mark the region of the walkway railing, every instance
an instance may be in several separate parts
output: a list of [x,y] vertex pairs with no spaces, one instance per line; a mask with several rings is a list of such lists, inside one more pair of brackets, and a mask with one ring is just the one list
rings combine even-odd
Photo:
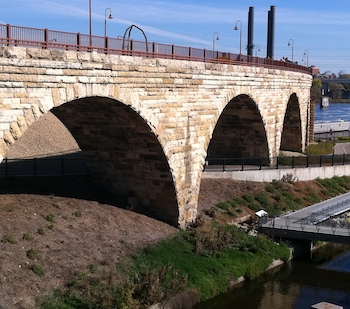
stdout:
[[22,159],[9,159],[5,158],[0,165],[0,177],[13,176],[50,176],[73,175],[83,175],[88,174],[88,169],[86,163],[84,159],[80,157],[63,157],[54,157]]
[[119,37],[115,38],[105,37],[76,33],[64,32],[52,30],[32,28],[0,24],[0,45],[11,46],[33,47],[37,48],[50,49],[67,50],[122,55],[156,58],[160,58],[184,60],[250,66],[259,66],[269,68],[288,70],[311,74],[311,68],[302,66],[292,62],[279,61],[266,58],[262,58],[217,51],[157,43],[131,40]]
[[[350,223],[345,223],[340,225],[333,221],[328,221],[327,223],[317,224],[312,224],[306,218],[290,217],[290,216],[267,220],[266,222],[261,224],[261,229],[266,231],[267,229],[270,233],[277,232],[282,230],[286,231],[290,231],[310,233],[317,234],[332,235],[346,237],[350,236]],[[350,237],[349,240],[350,243]]]
[[336,155],[332,154],[330,155],[308,156],[295,156],[289,157],[285,156],[268,158],[228,158],[206,158],[206,163],[204,167],[204,172],[233,171],[263,170],[270,169],[303,168],[316,167],[340,165],[345,165],[350,164],[350,154]]

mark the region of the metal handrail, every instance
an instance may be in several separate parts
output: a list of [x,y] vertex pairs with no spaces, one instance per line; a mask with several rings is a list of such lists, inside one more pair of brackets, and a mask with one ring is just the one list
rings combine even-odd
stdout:
[[127,42],[128,49],[123,48],[126,40],[122,38],[114,38],[89,35],[85,34],[65,32],[45,29],[32,28],[17,26],[13,26],[9,24],[0,24],[0,45],[12,46],[33,47],[47,49],[55,49],[103,53],[107,54],[126,55],[141,57],[173,59],[225,64],[235,65],[256,66],[274,69],[280,69],[294,71],[309,74],[311,75],[311,68],[302,66],[298,64],[253,56],[248,56],[224,52],[213,51],[211,50],[180,46],[129,40]]
[[67,154],[68,157],[64,156],[64,155],[53,157],[10,159],[6,158],[1,162],[0,167],[0,177],[10,177],[37,176],[47,176],[70,175],[85,175],[89,173],[86,163],[85,159],[80,157],[71,157],[70,154]]
[[206,172],[216,172],[220,171],[224,172],[235,171],[260,170],[272,169],[301,168],[320,167],[325,166],[346,165],[350,164],[350,154],[343,154],[339,155],[331,154],[330,155],[306,156],[290,156],[268,157],[236,158],[213,158],[207,157],[203,169]]

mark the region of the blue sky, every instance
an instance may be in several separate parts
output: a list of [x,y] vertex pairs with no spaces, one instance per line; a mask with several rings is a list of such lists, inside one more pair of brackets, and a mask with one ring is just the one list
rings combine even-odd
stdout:
[[[294,61],[306,65],[306,55],[303,62],[303,53],[307,55],[308,65],[313,65],[320,68],[321,72],[330,71],[337,74],[341,71],[350,74],[350,20],[349,16],[350,8],[350,0],[339,0],[335,2],[327,0],[308,1],[304,0],[276,0],[272,2],[263,0],[241,0],[237,1],[219,0],[211,1],[203,0],[199,1],[193,0],[124,0],[91,0],[92,6],[92,34],[104,36],[104,27],[105,13],[110,14],[108,8],[112,10],[113,19],[107,19],[107,35],[111,37],[123,36],[126,29],[133,24],[141,28],[145,33],[149,42],[154,42],[199,48],[212,49],[215,31],[219,34],[220,40],[215,41],[215,49],[224,52],[239,53],[239,43],[240,31],[233,30],[238,20],[242,21],[242,53],[246,53],[248,16],[249,6],[254,7],[254,44],[260,47],[260,51],[254,50],[254,56],[266,57],[267,33],[267,15],[272,5],[276,7],[275,24],[275,47],[274,51],[275,59],[287,57],[291,60],[293,51]],[[1,0],[0,23],[6,24],[71,32],[89,33],[89,0],[62,0],[58,1],[50,0]],[[141,32],[132,30],[131,39],[142,40]],[[293,45],[288,47],[288,41]]]

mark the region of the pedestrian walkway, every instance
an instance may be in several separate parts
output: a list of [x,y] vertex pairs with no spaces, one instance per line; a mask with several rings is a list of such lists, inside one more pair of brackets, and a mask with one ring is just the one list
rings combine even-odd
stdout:
[[338,121],[339,122],[320,123],[315,123],[314,126],[314,133],[329,133],[343,131],[349,131],[350,129],[350,122]]
[[337,216],[350,210],[350,192],[347,193],[302,209],[285,215],[280,217],[272,218],[266,218],[262,223],[260,227],[261,232],[278,237],[292,239],[317,240],[330,242],[350,244],[350,225],[338,225],[333,222],[330,224],[321,224],[331,218]]

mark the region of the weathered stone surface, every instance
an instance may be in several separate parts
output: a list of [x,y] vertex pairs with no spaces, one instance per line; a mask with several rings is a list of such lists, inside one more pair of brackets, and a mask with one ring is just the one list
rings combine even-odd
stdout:
[[[282,147],[302,151],[307,143],[311,76],[297,72],[257,67],[158,59],[66,51],[53,51],[42,49],[11,47],[0,47],[0,72],[4,73],[0,79],[0,123],[8,126],[0,126],[0,155],[5,156],[8,145],[13,144],[35,120],[53,108],[66,107],[62,113],[74,136],[79,139],[94,176],[100,182],[112,181],[111,187],[135,193],[140,203],[151,204],[161,200],[153,209],[155,214],[160,217],[178,216],[179,225],[183,227],[196,216],[197,200],[203,164],[207,155],[252,156],[276,156]],[[171,207],[175,195],[177,206],[176,211]],[[76,103],[82,105],[78,111],[73,107]],[[106,166],[98,164],[98,155]],[[123,143],[128,135],[129,143]],[[141,173],[135,167],[140,167]]]

